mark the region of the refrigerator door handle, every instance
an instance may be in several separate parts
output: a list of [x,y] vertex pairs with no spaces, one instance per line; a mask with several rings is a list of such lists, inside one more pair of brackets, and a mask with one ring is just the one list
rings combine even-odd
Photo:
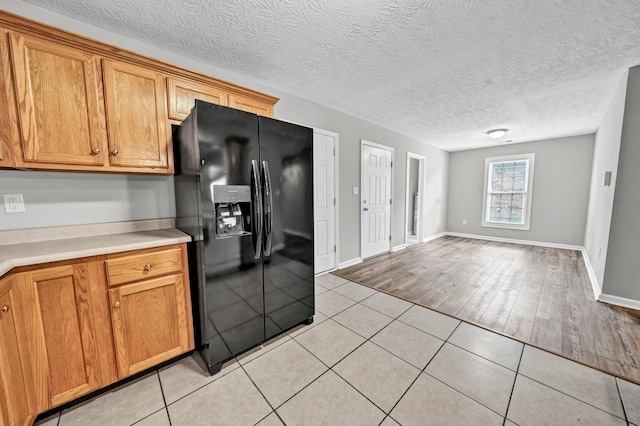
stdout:
[[255,227],[253,239],[254,247],[254,258],[258,260],[261,256],[261,254],[263,235],[263,212],[262,214],[263,204],[261,190],[259,171],[259,165],[257,160],[251,160],[252,174],[253,206],[252,210],[253,214],[253,222]]
[[273,218],[273,210],[272,189],[270,173],[268,163],[267,161],[262,161],[262,169],[264,181],[264,196],[265,208],[264,206],[265,224],[264,252],[265,256],[269,256],[271,254],[272,244]]

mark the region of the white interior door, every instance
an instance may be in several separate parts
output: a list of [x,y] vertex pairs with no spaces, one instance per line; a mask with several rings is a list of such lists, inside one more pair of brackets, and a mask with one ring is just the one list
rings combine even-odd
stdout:
[[362,257],[365,258],[389,251],[391,246],[391,184],[393,151],[389,148],[362,141],[362,194],[361,198],[362,248]]
[[335,149],[337,134],[315,130],[314,135],[314,208],[315,274],[336,269],[335,215],[336,204],[335,191]]

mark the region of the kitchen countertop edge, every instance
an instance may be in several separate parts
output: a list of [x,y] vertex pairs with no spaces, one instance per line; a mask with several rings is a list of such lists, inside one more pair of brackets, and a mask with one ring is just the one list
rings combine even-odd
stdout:
[[175,244],[190,242],[192,237],[174,228],[145,231],[131,232],[97,236],[64,239],[4,245],[0,246],[0,279],[15,267],[35,265],[51,262],[94,256],[110,254],[121,252],[158,247]]

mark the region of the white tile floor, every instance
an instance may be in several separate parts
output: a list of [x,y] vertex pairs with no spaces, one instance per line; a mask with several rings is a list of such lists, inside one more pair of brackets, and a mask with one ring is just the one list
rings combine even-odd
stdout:
[[640,425],[640,386],[625,381],[421,307],[331,275],[316,278],[316,315],[313,325],[300,327],[226,364],[218,375],[209,376],[203,372],[198,355],[185,358],[163,369],[38,423],[42,425],[261,425],[373,425],[476,424],[480,425],[625,424]]

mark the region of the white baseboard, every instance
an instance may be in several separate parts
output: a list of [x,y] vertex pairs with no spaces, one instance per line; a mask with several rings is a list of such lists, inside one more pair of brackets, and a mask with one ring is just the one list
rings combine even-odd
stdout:
[[441,238],[449,234],[445,233],[447,232],[443,232],[431,236],[425,237],[422,240],[422,242],[426,242],[438,239],[439,238]]
[[445,232],[446,235],[464,238],[468,238],[492,241],[511,243],[526,245],[540,246],[544,247],[557,248],[572,250],[582,251],[583,247],[581,246],[561,244],[544,242],[525,240],[513,239],[497,237],[486,236],[473,234],[468,234],[453,232]]
[[392,247],[391,251],[394,252],[395,252],[406,249],[408,247],[404,244],[403,244],[396,246]]
[[342,269],[351,266],[361,263],[363,261],[361,257],[359,257],[357,258],[351,259],[344,262],[340,262],[338,266],[338,269]]
[[598,282],[595,272],[591,263],[587,252],[584,246],[581,251],[591,284],[594,295],[595,300],[599,300],[602,293],[602,290],[600,285]]
[[619,306],[636,310],[640,310],[640,301],[617,296],[610,295],[606,294],[600,294],[598,301]]

